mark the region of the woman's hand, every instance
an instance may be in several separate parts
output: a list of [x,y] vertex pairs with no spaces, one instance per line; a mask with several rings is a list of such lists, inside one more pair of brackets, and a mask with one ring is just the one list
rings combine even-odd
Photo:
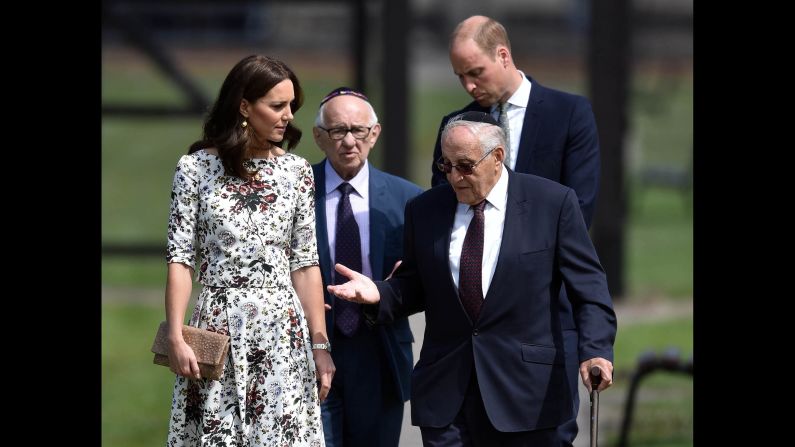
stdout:
[[330,354],[327,350],[316,350],[312,350],[316,367],[316,375],[318,380],[319,392],[319,397],[320,403],[324,401],[329,393],[333,377],[336,369]]
[[169,356],[170,370],[176,374],[187,378],[200,379],[201,377],[200,372],[195,354],[190,346],[182,340],[169,340]]

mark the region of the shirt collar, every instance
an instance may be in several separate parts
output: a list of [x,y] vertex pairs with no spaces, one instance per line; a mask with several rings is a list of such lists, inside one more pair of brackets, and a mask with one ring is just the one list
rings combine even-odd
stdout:
[[[504,212],[507,202],[508,172],[505,166],[503,164],[501,174],[499,179],[487,196],[485,200],[495,208]],[[468,212],[471,207],[465,203],[457,202],[457,212]]]
[[508,173],[506,167],[502,164],[502,171],[498,181],[486,197],[486,201],[499,210],[503,211],[507,203]]
[[[519,107],[526,108],[529,100],[530,93],[531,87],[531,83],[528,79],[523,72],[519,71],[522,76],[522,81],[517,89],[512,96],[508,99],[507,103],[511,105]],[[499,103],[495,103],[491,108],[492,113],[499,108]]]
[[[369,164],[368,160],[365,160],[364,165],[354,177],[347,182],[353,187],[355,192],[364,199],[368,199],[369,195]],[[345,182],[334,169],[329,160],[326,159],[324,171],[325,171],[325,179],[326,195],[335,192],[341,183]]]

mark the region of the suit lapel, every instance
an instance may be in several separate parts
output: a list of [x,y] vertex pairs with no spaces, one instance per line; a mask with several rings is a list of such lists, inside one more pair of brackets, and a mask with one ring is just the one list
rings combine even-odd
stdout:
[[387,222],[383,222],[386,215],[385,206],[389,198],[386,190],[386,186],[381,172],[369,165],[369,208],[370,252],[369,259],[374,281],[384,279],[384,271],[383,260],[384,258]]
[[508,168],[508,179],[507,200],[503,233],[495,271],[484,301],[483,307],[481,311],[481,321],[489,308],[499,304],[498,296],[501,292],[502,285],[510,283],[510,276],[509,271],[516,258],[516,241],[528,236],[523,229],[527,227],[523,223],[529,206],[528,202],[515,185],[516,181],[514,172]]
[[518,157],[515,166],[515,171],[520,172],[530,172],[529,166],[532,153],[535,148],[535,144],[540,126],[540,117],[542,110],[542,105],[545,95],[545,88],[532,79],[528,77],[532,85],[530,95],[525,113],[519,145]]
[[434,243],[434,258],[440,261],[440,270],[452,291],[454,296],[458,296],[457,290],[453,281],[449,263],[449,257],[450,235],[455,216],[457,201],[455,194],[451,186],[447,185],[449,192],[436,209],[436,213],[432,214],[432,219],[428,222],[431,229]]
[[326,159],[317,164],[312,166],[314,172],[315,182],[315,204],[316,236],[320,268],[323,279],[326,284],[332,284],[332,268],[330,258],[329,243],[327,234],[326,219],[326,209],[325,198],[326,194],[325,187],[325,167]]

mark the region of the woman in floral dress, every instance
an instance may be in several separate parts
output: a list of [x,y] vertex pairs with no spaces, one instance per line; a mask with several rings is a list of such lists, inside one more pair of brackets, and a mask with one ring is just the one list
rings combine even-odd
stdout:
[[[168,272],[165,301],[168,324],[171,370],[178,375],[174,388],[167,446],[324,446],[319,402],[327,395],[335,368],[327,349],[312,349],[312,344],[325,344],[327,340],[314,222],[314,180],[309,162],[286,151],[298,144],[302,133],[290,123],[304,98],[296,76],[284,63],[269,57],[253,55],[241,60],[229,73],[204,125],[204,134],[178,162],[172,188],[167,251]],[[194,265],[198,265],[197,281],[203,285],[188,325],[230,335],[231,347],[221,380],[201,379],[195,354],[182,338],[181,329],[190,297]]]

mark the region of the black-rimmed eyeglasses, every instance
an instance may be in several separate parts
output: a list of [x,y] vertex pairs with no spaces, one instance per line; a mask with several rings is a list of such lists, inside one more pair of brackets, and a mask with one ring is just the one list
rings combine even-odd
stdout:
[[322,129],[328,133],[330,139],[335,140],[341,140],[350,132],[355,139],[361,140],[366,138],[369,134],[373,126],[368,127],[356,126],[349,128],[345,128],[343,127],[328,129],[318,126],[318,128]]
[[496,147],[495,147],[490,150],[480,159],[474,163],[460,163],[455,165],[448,161],[443,161],[443,158],[441,157],[437,160],[436,164],[439,170],[446,174],[451,172],[452,168],[456,168],[461,175],[471,175],[475,167],[485,159]]

